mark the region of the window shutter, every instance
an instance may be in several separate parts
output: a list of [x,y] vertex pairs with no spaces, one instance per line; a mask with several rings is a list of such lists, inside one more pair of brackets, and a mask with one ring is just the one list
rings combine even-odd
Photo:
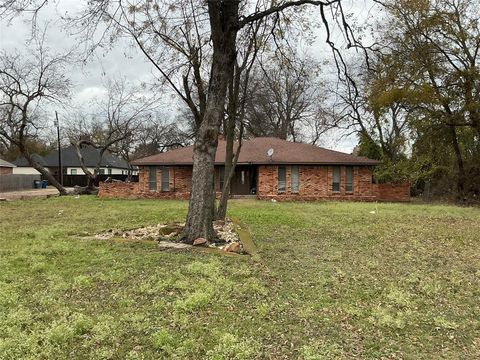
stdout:
[[278,192],[285,192],[286,190],[286,170],[285,166],[278,166]]
[[154,191],[158,190],[157,189],[157,181],[156,170],[156,166],[149,166],[149,190]]
[[169,167],[167,166],[163,166],[162,169],[162,190],[163,192],[167,192],[170,191],[170,185],[169,187],[170,182],[169,175]]
[[299,191],[299,166],[297,165],[295,165],[291,167],[291,191],[295,193],[298,193]]
[[353,167],[351,166],[347,166],[346,169],[346,192],[353,192],[353,176],[354,178]]
[[335,192],[340,192],[340,167],[338,166],[334,166],[333,168],[332,187],[332,191]]

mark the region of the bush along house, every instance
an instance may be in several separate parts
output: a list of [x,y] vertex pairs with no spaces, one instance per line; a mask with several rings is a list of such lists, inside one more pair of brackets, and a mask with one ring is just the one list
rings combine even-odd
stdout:
[[[373,184],[372,169],[379,161],[301,143],[296,143],[276,138],[260,137],[247,140],[243,142],[231,186],[231,197],[249,196],[261,199],[290,200],[319,200],[328,199],[366,201],[386,200],[401,201],[409,201],[409,184]],[[101,183],[99,197],[188,199],[190,194],[193,160],[193,145],[139,159],[133,162],[139,169],[139,183]],[[215,161],[215,189],[219,196],[225,178],[224,165],[226,141],[219,140]]]

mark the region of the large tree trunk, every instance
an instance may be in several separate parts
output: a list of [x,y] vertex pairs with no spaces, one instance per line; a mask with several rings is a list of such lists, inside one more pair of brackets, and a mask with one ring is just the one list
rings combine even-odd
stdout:
[[[227,173],[227,166],[225,166],[225,173],[226,177],[224,179],[224,185],[222,191],[220,200],[216,215],[216,219],[223,220],[226,218],[227,209],[228,203],[228,199],[230,195],[230,190],[231,182],[233,178],[235,171],[236,166],[240,152],[241,148],[241,135],[239,138],[239,144],[236,151],[234,160],[230,160],[230,165]],[[233,150],[233,144],[232,147]]]
[[[91,173],[90,171],[85,164],[82,153],[81,152],[81,143],[77,142],[72,142],[72,144],[75,148],[77,156],[79,160],[80,166],[87,177],[87,186],[81,191],[78,192],[81,193],[95,193],[96,189],[95,183],[98,172],[99,167],[97,164],[97,167],[94,173]],[[100,160],[101,162],[101,156],[100,158],[99,162]]]
[[28,154],[24,153],[25,158],[34,169],[41,173],[42,176],[48,180],[50,184],[54,186],[59,191],[60,195],[68,195],[68,193],[66,189],[59,183],[51,173],[38,163]]
[[227,204],[230,193],[231,176],[234,172],[233,159],[233,137],[231,140],[231,144],[229,144],[229,140],[227,135],[226,154],[224,172],[224,182],[223,187],[221,190],[221,194],[218,207],[216,214],[216,219],[225,219],[227,210]]
[[465,200],[465,189],[466,177],[463,159],[462,157],[461,150],[459,145],[457,136],[455,126],[449,126],[450,130],[450,134],[452,139],[452,144],[454,151],[457,163],[457,196],[459,200]]
[[224,130],[226,138],[226,151],[224,171],[224,184],[221,190],[221,195],[216,215],[216,219],[225,219],[226,215],[228,199],[230,195],[230,186],[232,175],[234,171],[234,163],[233,159],[234,155],[234,143],[236,119],[237,108],[236,106],[238,99],[238,89],[234,86],[238,86],[238,80],[239,74],[237,71],[234,76],[231,77],[228,89],[229,95],[229,100],[227,109],[228,117],[226,125]]
[[211,29],[211,35],[213,46],[213,54],[207,103],[205,113],[197,132],[194,146],[192,184],[188,213],[184,230],[180,236],[180,240],[187,243],[192,243],[195,239],[202,237],[210,240],[215,237],[212,222],[214,218],[215,206],[214,175],[214,163],[218,140],[219,129],[222,121],[228,83],[232,73],[235,59],[236,39],[238,28],[238,1],[219,1],[209,0],[208,7]]

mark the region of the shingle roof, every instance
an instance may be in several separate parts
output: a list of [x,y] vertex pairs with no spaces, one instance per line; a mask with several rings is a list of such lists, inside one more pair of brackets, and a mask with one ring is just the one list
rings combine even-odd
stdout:
[[12,168],[17,166],[0,158],[0,167]]
[[[69,146],[69,147],[62,149],[62,166],[67,167],[80,167],[80,163],[74,146]],[[103,167],[108,167],[124,169],[128,169],[128,163],[124,160],[113,155],[108,151],[106,151],[103,156],[100,166]],[[94,167],[96,166],[100,156],[100,151],[90,146],[86,146],[81,149],[82,156],[83,156],[86,167]],[[43,157],[35,154],[36,160],[40,162],[43,166],[50,167],[58,167],[58,150],[56,150]],[[19,166],[30,166],[25,158],[19,158],[14,162]]]
[[[243,142],[238,161],[238,164],[319,164],[364,165],[376,165],[380,163],[379,161],[340,152],[302,143],[297,143],[270,137],[258,137]],[[135,160],[132,163],[136,165],[191,165],[193,156],[193,146],[186,147],[158,154]],[[219,165],[224,163],[226,146],[226,141],[219,140],[218,146],[214,163]],[[271,158],[266,154],[270,148],[275,150]]]
[[[25,157],[21,157],[12,162],[18,167],[29,167],[31,166]],[[47,165],[43,157],[37,154],[33,154],[32,157],[36,162],[43,166],[47,166]]]

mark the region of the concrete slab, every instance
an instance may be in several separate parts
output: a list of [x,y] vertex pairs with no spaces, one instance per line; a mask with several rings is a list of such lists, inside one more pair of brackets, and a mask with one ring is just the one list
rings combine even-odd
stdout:
[[0,200],[4,199],[7,200],[19,200],[37,198],[46,198],[50,196],[55,196],[59,194],[58,190],[51,186],[45,189],[33,189],[17,191],[7,192],[0,192]]

